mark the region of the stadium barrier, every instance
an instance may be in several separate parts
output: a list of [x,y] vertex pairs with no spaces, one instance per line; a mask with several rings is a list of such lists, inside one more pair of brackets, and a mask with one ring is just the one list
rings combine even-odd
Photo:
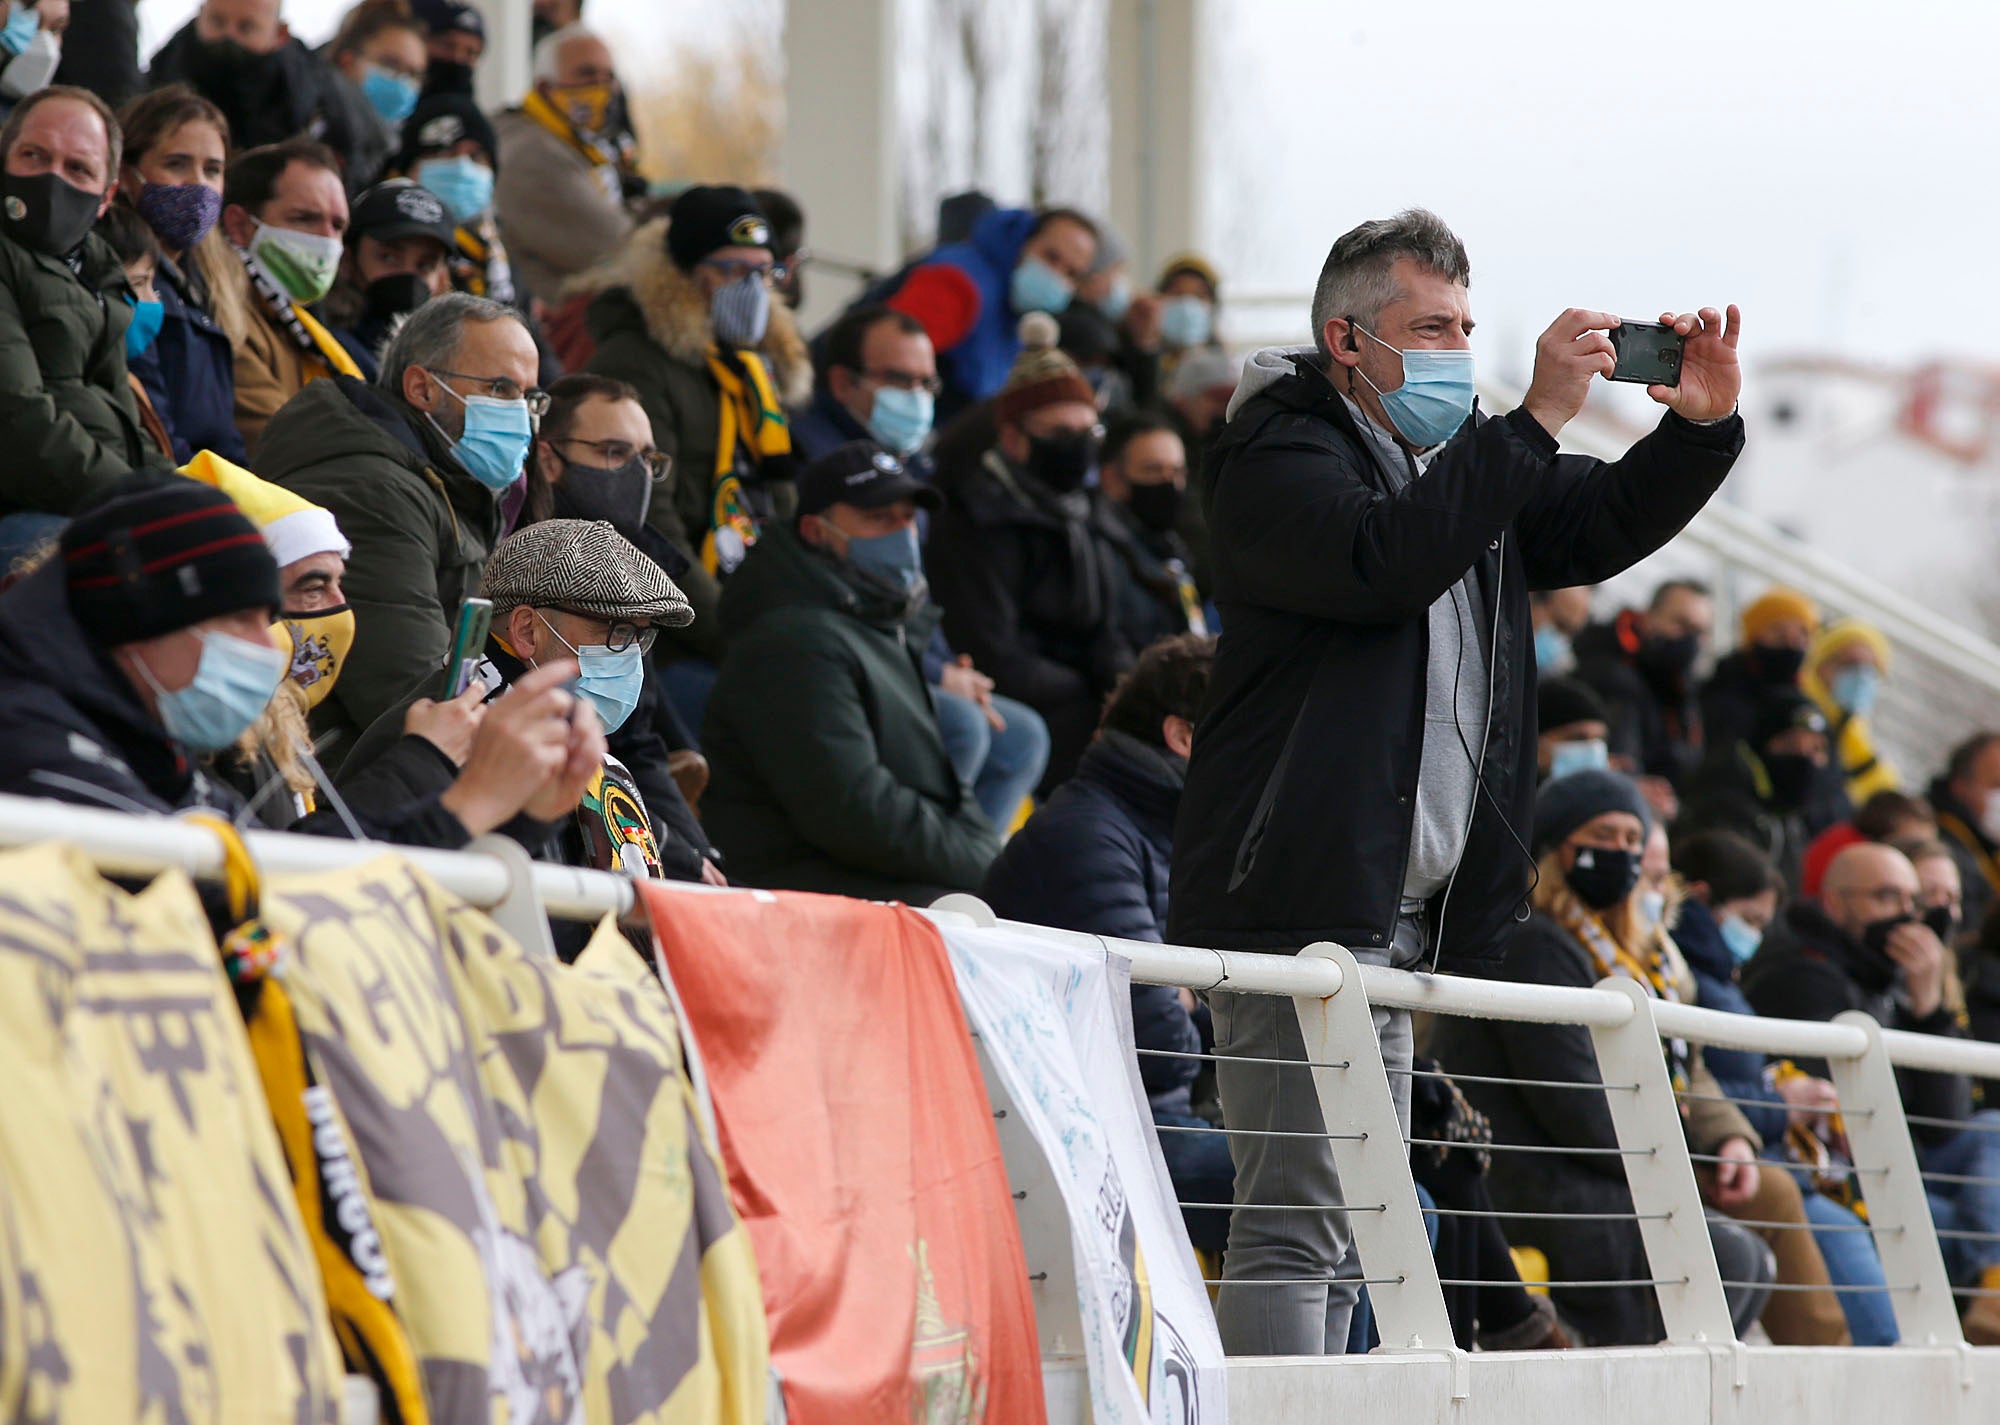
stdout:
[[[1291,957],[1122,942],[1000,921],[973,897],[951,896],[928,912],[938,922],[1099,945],[1129,959],[1135,982],[1291,996],[1298,1009],[1330,1142],[1350,1204],[1382,1346],[1366,1356],[1231,1359],[1229,1401],[1235,1419],[1287,1425],[1360,1419],[1545,1425],[1549,1419],[1618,1417],[1622,1425],[1792,1421],[1883,1416],[1971,1424],[2000,1410],[2000,1351],[1968,1347],[1930,1211],[1894,1074],[1901,1067],[2000,1079],[2000,1046],[1885,1030],[1858,1013],[1828,1024],[1750,1018],[1651,1000],[1630,982],[1608,981],[1591,990],[1528,986],[1359,966],[1343,947],[1316,944]],[[1585,1026],[1592,1037],[1667,1339],[1658,1346],[1542,1352],[1464,1352],[1455,1347],[1440,1282],[1369,1014],[1373,1003],[1433,1014]],[[1826,1059],[1837,1087],[1902,1343],[1892,1349],[1796,1348],[1746,1344],[1734,1334],[1661,1044],[1662,1037],[1777,1055]],[[401,851],[446,891],[487,911],[524,945],[546,944],[545,916],[587,920],[633,912],[634,892],[623,878],[530,862],[509,842],[487,839],[466,852]],[[214,834],[193,823],[0,796],[0,847],[62,840],[80,846],[106,874],[147,877],[175,867],[200,880],[222,875],[224,851]],[[379,856],[383,846],[253,831],[244,838],[262,873],[273,875],[331,870]],[[1082,1421],[1091,1413],[1078,1360],[1044,1359],[1051,1421]],[[686,885],[686,895],[742,894]],[[1326,1204],[1273,1204],[1311,1211]]]

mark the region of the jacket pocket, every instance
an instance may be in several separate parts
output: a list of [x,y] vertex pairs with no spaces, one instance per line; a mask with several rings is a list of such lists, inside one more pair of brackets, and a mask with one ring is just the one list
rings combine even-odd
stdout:
[[1228,890],[1234,894],[1251,873],[1274,812],[1276,802],[1310,703],[1309,688],[1292,722],[1277,759],[1255,806],[1244,836],[1238,846]]

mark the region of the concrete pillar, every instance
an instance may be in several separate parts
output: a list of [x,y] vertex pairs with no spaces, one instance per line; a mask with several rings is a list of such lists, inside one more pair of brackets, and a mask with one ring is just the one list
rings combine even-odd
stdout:
[[[897,236],[896,87],[894,66],[897,0],[813,0],[788,5],[785,19],[786,101],[781,186],[796,196],[807,216],[807,246],[815,252],[889,272],[901,259]],[[808,269],[804,323],[810,331],[830,319],[858,292],[857,282],[828,264]]]
[[1196,137],[1202,130],[1207,102],[1198,65],[1201,22],[1208,0],[1110,0],[1108,68],[1111,107],[1110,215],[1132,247],[1134,279],[1148,283],[1168,256],[1200,244],[1204,186]]
[[532,0],[476,0],[488,27],[487,48],[475,74],[476,97],[482,108],[490,113],[519,104],[529,88],[532,70]]

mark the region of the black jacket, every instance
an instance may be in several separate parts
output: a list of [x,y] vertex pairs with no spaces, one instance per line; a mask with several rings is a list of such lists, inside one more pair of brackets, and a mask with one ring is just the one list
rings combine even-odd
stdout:
[[1976,929],[1983,926],[2000,888],[2000,849],[1981,831],[1978,809],[1966,806],[1952,790],[1948,776],[1940,775],[1927,788],[1927,798],[1935,813],[1941,836],[1960,868],[1963,893],[1963,924]]
[[946,496],[946,506],[933,518],[925,562],[934,597],[944,608],[944,633],[954,649],[971,655],[977,667],[995,680],[998,692],[1033,706],[1049,725],[1052,748],[1043,788],[1049,791],[1073,771],[1097,724],[1103,698],[1133,661],[1148,630],[1123,625],[1131,579],[1124,550],[1130,539],[1095,489],[1055,494],[1009,464],[995,449],[965,460],[951,458],[941,444],[937,483]]
[[192,20],[166,42],[153,58],[147,77],[149,88],[184,82],[217,105],[228,119],[233,153],[303,135],[329,145],[345,164],[352,159],[356,137],[350,127],[352,116],[337,89],[331,66],[295,38],[271,54],[232,60],[203,43]]
[[1589,625],[1575,638],[1576,677],[1593,688],[1606,703],[1609,714],[1609,751],[1636,773],[1661,777],[1678,789],[1698,768],[1709,745],[1690,673],[1669,673],[1647,666],[1634,611],[1625,610],[1611,622]]
[[[1164,939],[1174,815],[1180,799],[1182,778],[1163,751],[1110,732],[1086,750],[1077,771],[1013,837],[988,872],[981,895],[1000,917],[1091,934],[1158,943]],[[1171,987],[1133,984],[1131,994],[1135,1041],[1138,1048],[1191,1054],[1200,1050],[1200,1033]],[[1138,1067],[1154,1109],[1181,1114],[1191,1113],[1190,1088],[1200,1068],[1198,1060],[1142,1055]]]
[[[1761,1016],[1825,1022],[1848,1010],[1862,1010],[1886,1027],[1951,1037],[1962,1037],[1954,1015],[1944,1006],[1923,1020],[1911,1013],[1895,963],[1871,952],[1833,922],[1816,902],[1794,902],[1768,929],[1758,953],[1743,967],[1741,982],[1744,993]],[[1969,1116],[1972,1109],[1970,1080],[1964,1076],[1897,1069],[1897,1080],[1907,1114],[1957,1121]],[[1923,1142],[1949,1138],[1956,1130],[1913,1126],[1912,1134]],[[1823,1077],[1827,1071],[1824,1061],[1800,1061],[1800,1067]]]
[[1119,620],[1138,652],[1159,640],[1188,632],[1190,600],[1198,607],[1198,596],[1190,572],[1192,555],[1177,530],[1156,531],[1141,524],[1126,506],[1108,503],[1111,522],[1123,538],[1119,546],[1127,571]]
[[1398,489],[1322,373],[1300,357],[1293,372],[1245,402],[1213,449],[1207,476],[1222,635],[1177,827],[1170,940],[1182,944],[1292,951],[1322,938],[1357,947],[1388,946],[1397,916],[1417,792],[1426,694],[1429,607],[1472,569],[1496,624],[1489,634],[1492,715],[1473,822],[1443,919],[1441,963],[1450,969],[1489,967],[1529,885],[1528,843],[1535,786],[1534,673],[1528,591],[1602,581],[1667,542],[1714,493],[1743,444],[1740,418],[1700,427],[1670,413],[1617,464],[1558,454],[1556,444],[1525,411],[1469,423],[1417,478]]

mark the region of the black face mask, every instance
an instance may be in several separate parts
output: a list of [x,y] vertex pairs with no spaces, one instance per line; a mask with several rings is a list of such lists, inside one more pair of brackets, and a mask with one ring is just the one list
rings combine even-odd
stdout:
[[1801,754],[1767,754],[1761,758],[1771,787],[1770,801],[1773,806],[1786,811],[1794,810],[1804,804],[1820,766],[1811,758]]
[[1915,922],[1915,916],[1897,915],[1868,922],[1861,929],[1859,939],[1863,953],[1849,971],[1859,987],[1867,994],[1878,994],[1890,988],[1895,981],[1900,968],[1887,951],[1887,943],[1891,935],[1901,926]]
[[1641,873],[1641,853],[1628,850],[1593,847],[1578,847],[1573,865],[1566,873],[1565,879],[1570,888],[1585,905],[1594,910],[1607,910],[1624,901],[1638,883]]
[[423,90],[424,95],[441,94],[457,94],[472,95],[474,91],[473,66],[461,63],[433,59],[427,65]]
[[1029,472],[1050,489],[1058,493],[1067,493],[1081,488],[1096,462],[1099,447],[1097,437],[1089,431],[1065,433],[1047,437],[1030,437],[1026,466]]
[[636,456],[621,467],[611,470],[565,462],[561,479],[553,488],[554,513],[561,518],[609,521],[618,532],[634,542],[644,526],[653,492],[653,483],[644,460]]
[[233,39],[198,43],[189,64],[189,76],[199,91],[221,103],[263,93],[281,73],[283,49],[261,54],[251,51]]
[[415,310],[431,297],[430,289],[424,278],[414,273],[402,273],[381,277],[368,284],[364,294],[367,318],[386,322]]
[[1922,917],[1922,921],[1937,936],[1940,941],[1949,946],[1958,929],[1958,919],[1949,906],[1936,906],[1928,909]]
[[1748,651],[1748,664],[1758,681],[1768,685],[1786,687],[1795,685],[1802,667],[1804,656],[1804,650],[1788,647],[1754,647]]
[[1170,481],[1130,486],[1129,507],[1134,517],[1143,527],[1158,533],[1166,533],[1176,528],[1183,504],[1183,490]]
[[1663,679],[1682,679],[1689,673],[1699,655],[1700,641],[1697,635],[1690,634],[1671,639],[1648,637],[1642,641],[1636,656],[1639,666],[1650,674]]
[[53,172],[30,176],[3,175],[0,179],[0,203],[8,235],[24,246],[51,257],[65,258],[82,244],[94,225],[101,197],[77,189]]

